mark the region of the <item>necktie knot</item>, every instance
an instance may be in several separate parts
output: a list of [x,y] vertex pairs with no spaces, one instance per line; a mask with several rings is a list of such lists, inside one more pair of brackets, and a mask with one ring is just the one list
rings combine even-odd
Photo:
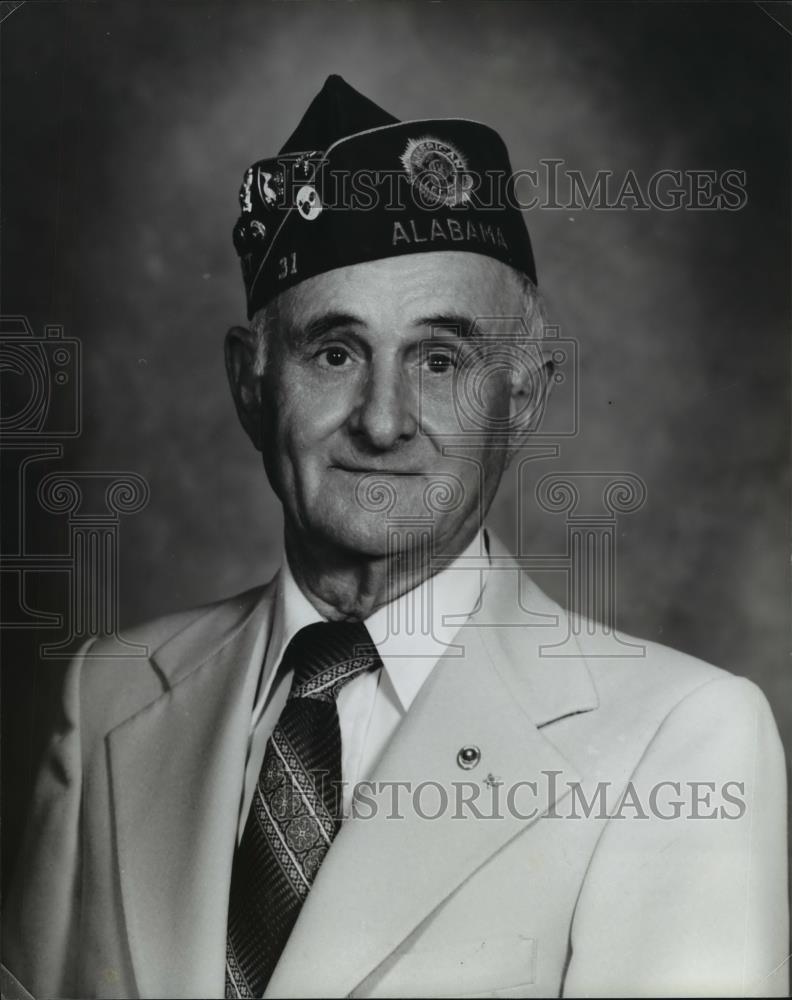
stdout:
[[379,654],[363,622],[319,622],[302,628],[290,642],[284,654],[284,663],[293,668],[294,674],[289,698],[309,698],[321,701],[333,702],[344,685],[363,673],[381,666]]

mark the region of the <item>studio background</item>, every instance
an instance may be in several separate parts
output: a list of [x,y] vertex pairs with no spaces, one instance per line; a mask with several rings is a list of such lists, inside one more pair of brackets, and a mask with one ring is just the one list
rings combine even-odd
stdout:
[[[617,623],[626,631],[682,650],[757,681],[772,705],[787,747],[792,746],[789,598],[789,35],[760,8],[750,4],[234,4],[183,2],[169,4],[25,3],[3,20],[3,314],[25,315],[36,332],[55,323],[82,343],[82,431],[53,470],[127,470],[145,477],[152,494],[146,509],[122,520],[120,531],[120,613],[122,626],[228,595],[267,579],[279,564],[281,519],[255,453],[238,426],[225,382],[221,346],[227,326],[244,320],[243,290],[231,238],[241,174],[252,161],[277,151],[328,74],[335,72],[400,119],[463,116],[487,122],[504,136],[515,168],[533,169],[541,158],[560,159],[589,178],[600,168],[648,179],[657,169],[745,169],[749,199],[742,211],[530,211],[527,219],[552,319],[579,345],[580,430],[536,471],[630,471],[647,483],[647,504],[618,523]],[[21,629],[5,632],[3,871],[12,868],[30,788],[64,663],[36,661],[36,645],[58,635]],[[519,521],[526,552],[558,552],[564,543],[564,520],[534,508],[518,512],[514,477],[507,477],[488,523],[514,545]],[[26,598],[34,607],[63,612],[67,601],[63,574],[40,572],[26,577]],[[27,497],[29,542],[41,552],[63,551],[64,532]],[[538,579],[556,599],[565,600],[562,578]],[[15,515],[16,493],[7,475],[6,510]],[[6,574],[11,608],[16,598],[14,573]],[[11,399],[26,389],[9,375]]]

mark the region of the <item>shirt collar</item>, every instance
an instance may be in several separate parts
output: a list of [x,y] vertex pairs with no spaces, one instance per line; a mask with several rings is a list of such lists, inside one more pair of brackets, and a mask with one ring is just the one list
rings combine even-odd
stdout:
[[[383,662],[384,668],[403,710],[407,711],[439,658],[446,652],[458,630],[477,605],[485,586],[489,568],[488,548],[484,532],[480,529],[469,545],[449,566],[425,580],[417,587],[378,609],[364,622]],[[305,626],[325,620],[301,591],[285,557],[279,575],[271,637],[264,667],[264,686],[269,687],[269,680],[277,670],[288,643]]]

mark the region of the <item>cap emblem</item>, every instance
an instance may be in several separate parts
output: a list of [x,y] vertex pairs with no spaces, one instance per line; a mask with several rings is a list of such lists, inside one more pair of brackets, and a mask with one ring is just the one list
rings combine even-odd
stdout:
[[303,185],[298,191],[296,197],[296,202],[298,210],[301,216],[308,221],[312,221],[316,219],[322,211],[323,207],[316,189],[310,185]]
[[446,206],[453,207],[469,201],[474,180],[469,175],[466,161],[460,152],[449,143],[430,137],[409,140],[400,159],[412,185],[417,188],[427,206]]
[[260,169],[258,173],[258,183],[260,196],[266,205],[270,206],[276,203],[279,197],[283,192],[284,179],[281,172],[275,173],[273,181],[273,174]]

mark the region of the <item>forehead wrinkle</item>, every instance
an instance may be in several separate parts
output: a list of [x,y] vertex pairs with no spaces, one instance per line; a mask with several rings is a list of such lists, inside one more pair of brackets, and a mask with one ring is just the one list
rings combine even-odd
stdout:
[[[434,266],[428,269],[419,260],[395,258],[354,266],[307,279],[305,283],[286,290],[271,303],[271,317],[289,339],[312,340],[331,332],[334,324],[353,330],[377,332],[381,329],[402,336],[410,329],[436,327],[463,338],[479,331],[479,324],[489,318],[522,315],[522,295],[515,271],[503,264],[483,257],[472,260],[474,255],[433,253],[424,255]],[[459,266],[460,259],[465,261],[465,268]]]

